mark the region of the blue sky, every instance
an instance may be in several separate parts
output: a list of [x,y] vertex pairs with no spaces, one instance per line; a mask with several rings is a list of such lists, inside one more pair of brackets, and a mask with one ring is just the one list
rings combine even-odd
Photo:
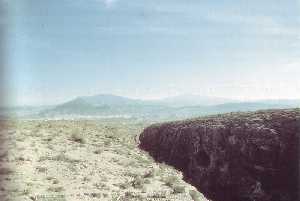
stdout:
[[219,1],[203,0],[55,0],[48,1],[32,0],[0,0],[7,12],[0,22],[6,28],[7,70],[11,103],[19,105],[44,104],[59,103],[77,96],[104,93],[110,93],[138,98],[156,98],[189,93],[213,96],[244,99],[283,98],[300,98],[300,7],[300,0],[238,0],[223,0]]

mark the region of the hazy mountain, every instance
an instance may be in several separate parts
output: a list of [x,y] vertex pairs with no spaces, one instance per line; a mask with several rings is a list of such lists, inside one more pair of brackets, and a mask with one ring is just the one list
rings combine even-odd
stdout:
[[188,94],[184,94],[186,95],[182,95],[171,97],[165,98],[161,100],[157,101],[165,105],[177,107],[190,106],[202,105],[203,106],[215,105],[227,103],[238,102],[237,100],[223,98],[215,97],[211,97],[198,95]]
[[93,115],[116,115],[120,114],[139,115],[153,115],[157,114],[162,115],[173,113],[176,111],[175,108],[182,107],[186,107],[198,105],[205,106],[218,104],[232,101],[232,100],[221,98],[206,97],[202,97],[197,95],[184,95],[157,100],[142,100],[134,99],[108,94],[102,94],[94,96],[88,96],[80,97],[59,105],[53,109],[45,113],[75,114],[86,115],[88,114]]
[[43,111],[39,114],[42,116],[69,115],[84,115],[107,116],[147,116],[154,115],[154,116],[158,113],[166,112],[167,113],[170,111],[169,107],[158,104],[155,104],[150,101],[145,101],[107,94],[101,94],[101,95],[81,97],[75,99],[59,105],[52,109]]
[[176,116],[181,117],[186,117],[186,118],[199,116],[216,114],[234,112],[241,112],[252,111],[270,109],[283,109],[296,107],[294,105],[282,104],[276,104],[271,101],[269,102],[271,103],[259,102],[244,102],[228,103],[216,105],[208,106],[202,106],[182,107],[177,109]]
[[24,116],[37,117],[82,116],[89,116],[94,117],[98,116],[105,117],[120,117],[124,116],[129,117],[143,117],[159,119],[167,119],[186,118],[213,114],[243,111],[252,111],[264,109],[291,108],[300,106],[300,100],[264,100],[248,102],[240,102],[233,100],[221,98],[203,97],[196,95],[185,95],[167,98],[153,101],[133,99],[109,94],[102,94],[94,96],[87,96],[79,97],[67,102],[51,107],[38,107],[16,108],[10,110],[6,110],[6,114],[8,111],[15,116],[24,117]]
[[95,106],[101,106],[106,105],[115,106],[128,105],[132,105],[141,104],[143,101],[135,99],[128,98],[126,97],[118,96],[110,94],[100,94],[100,95],[80,97],[76,99],[71,101],[81,101],[81,103],[85,102],[86,103]]
[[267,104],[271,104],[278,105],[294,107],[300,107],[300,100],[298,99],[275,99],[267,100],[268,99],[264,100],[254,101],[257,102]]

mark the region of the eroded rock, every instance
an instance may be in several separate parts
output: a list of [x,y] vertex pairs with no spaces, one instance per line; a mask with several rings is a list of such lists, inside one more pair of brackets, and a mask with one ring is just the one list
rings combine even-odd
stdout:
[[299,189],[299,151],[300,109],[292,109],[290,110],[276,110],[260,111],[249,113],[234,113],[190,120],[158,124],[153,125],[145,129],[140,136],[140,148],[148,151],[151,156],[160,162],[164,162],[175,167],[183,172],[186,180],[195,186],[210,199],[217,201],[297,201],[299,197],[298,193]]

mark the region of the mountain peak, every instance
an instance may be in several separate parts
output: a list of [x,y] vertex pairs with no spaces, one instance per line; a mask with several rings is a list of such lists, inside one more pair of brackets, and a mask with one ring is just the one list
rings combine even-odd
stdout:
[[111,94],[96,94],[98,95],[88,96],[84,96],[78,97],[75,99],[81,100],[91,105],[97,106],[110,105],[121,105],[136,104],[137,102],[137,100],[129,98]]

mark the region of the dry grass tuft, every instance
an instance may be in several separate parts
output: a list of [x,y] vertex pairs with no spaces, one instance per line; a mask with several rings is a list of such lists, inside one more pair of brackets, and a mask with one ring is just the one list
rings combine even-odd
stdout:
[[70,140],[78,143],[85,144],[86,142],[86,140],[83,135],[78,132],[80,131],[73,131],[72,136],[71,134]]

